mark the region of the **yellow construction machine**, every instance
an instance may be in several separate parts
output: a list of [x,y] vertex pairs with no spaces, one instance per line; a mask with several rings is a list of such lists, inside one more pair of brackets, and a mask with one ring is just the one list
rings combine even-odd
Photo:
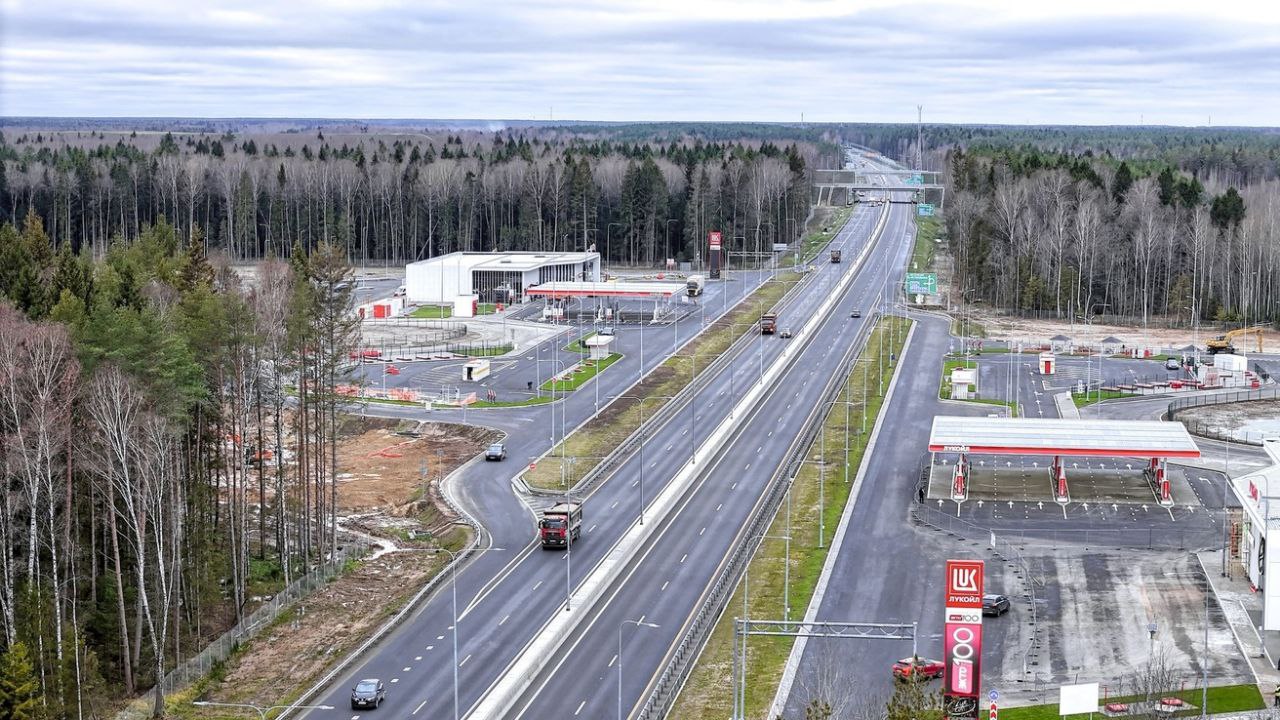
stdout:
[[1250,327],[1235,329],[1206,342],[1207,350],[1210,354],[1226,353],[1234,354],[1238,351],[1232,342],[1237,338],[1253,335],[1256,345],[1256,352],[1262,353],[1262,331],[1267,325],[1258,325]]

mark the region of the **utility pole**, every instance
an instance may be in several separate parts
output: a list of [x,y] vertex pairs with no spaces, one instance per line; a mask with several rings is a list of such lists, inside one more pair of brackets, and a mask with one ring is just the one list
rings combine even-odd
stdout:
[[918,114],[917,137],[917,157],[916,170],[923,170],[922,163],[922,113],[923,105],[917,105]]

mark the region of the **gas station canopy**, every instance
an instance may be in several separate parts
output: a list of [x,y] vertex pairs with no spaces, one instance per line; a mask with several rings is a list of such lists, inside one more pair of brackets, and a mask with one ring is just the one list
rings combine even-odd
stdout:
[[579,297],[653,298],[668,298],[686,291],[687,285],[683,282],[597,282],[553,281],[526,288],[526,295],[554,298]]
[[928,451],[985,455],[1029,455],[1158,458],[1199,458],[1201,453],[1183,424],[1178,422],[1016,418],[991,418],[952,416],[936,416],[933,420]]

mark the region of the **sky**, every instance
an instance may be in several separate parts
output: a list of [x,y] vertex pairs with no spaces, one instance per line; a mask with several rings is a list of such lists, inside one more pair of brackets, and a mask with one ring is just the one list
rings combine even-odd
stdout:
[[404,0],[279,2],[266,0],[0,0],[0,116],[113,116],[529,119],[639,121],[915,122],[917,105],[923,105],[926,123],[1280,125],[1280,15],[1269,2],[1160,0],[969,0],[815,0]]

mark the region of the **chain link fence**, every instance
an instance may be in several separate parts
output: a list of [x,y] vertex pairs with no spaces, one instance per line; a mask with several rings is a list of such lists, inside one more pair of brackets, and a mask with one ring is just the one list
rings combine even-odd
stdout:
[[1181,411],[1191,408],[1236,403],[1267,401],[1274,401],[1280,399],[1280,388],[1273,387],[1253,390],[1227,391],[1176,399],[1168,404],[1166,414],[1167,419],[1181,421],[1190,433],[1202,437],[1257,446],[1261,446],[1264,439],[1280,436],[1278,432],[1249,431],[1212,426],[1200,421],[1176,417]]
[[[181,690],[205,677],[216,667],[232,655],[241,644],[252,638],[269,625],[287,608],[326,584],[341,572],[348,562],[360,559],[370,550],[366,544],[349,544],[340,549],[331,561],[323,564],[291,583],[221,636],[209,644],[200,652],[184,661],[168,672],[159,684],[166,696]],[[155,691],[154,687],[132,702],[116,716],[116,720],[143,720],[151,717]]]

